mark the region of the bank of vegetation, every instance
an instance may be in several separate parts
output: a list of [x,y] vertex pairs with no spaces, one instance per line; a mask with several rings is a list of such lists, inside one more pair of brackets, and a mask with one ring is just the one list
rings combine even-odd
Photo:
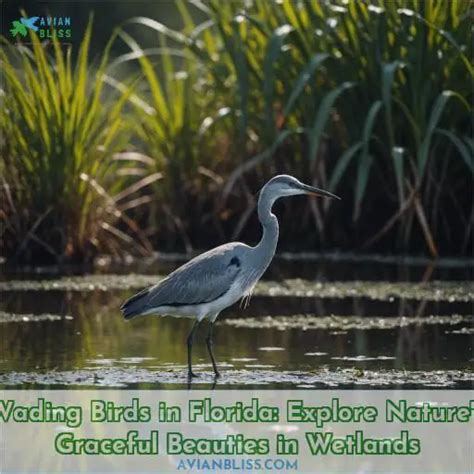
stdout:
[[[86,261],[101,253],[117,254],[205,248],[233,238],[252,240],[259,238],[254,209],[257,189],[275,173],[287,173],[343,196],[341,202],[326,202],[297,198],[278,206],[282,232],[281,246],[287,250],[318,249],[465,255],[470,253],[473,223],[472,198],[473,147],[471,110],[473,74],[470,45],[471,12],[469,1],[317,1],[303,0],[224,2],[177,1],[183,27],[175,31],[154,19],[137,17],[119,26],[100,57],[90,57],[91,27],[86,30],[79,52],[53,41],[47,45],[31,33],[28,46],[4,40],[0,56],[2,75],[0,118],[2,253],[11,259],[27,261]],[[156,32],[156,44],[140,44],[131,32],[135,24]],[[116,44],[127,47],[127,54],[114,54]],[[206,20],[195,23],[196,12]]]

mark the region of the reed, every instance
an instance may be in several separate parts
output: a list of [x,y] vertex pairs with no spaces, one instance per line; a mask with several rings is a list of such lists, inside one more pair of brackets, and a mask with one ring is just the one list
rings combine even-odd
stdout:
[[[124,89],[120,95],[114,94],[104,80],[111,42],[95,64],[89,60],[92,21],[90,22],[73,66],[71,49],[62,45],[54,38],[51,43],[41,43],[35,33],[30,35],[31,47],[4,42],[0,55],[1,68],[3,72],[0,113],[1,147],[1,175],[2,227],[0,236],[4,255],[11,259],[60,261],[69,260],[89,260],[99,251],[117,253],[124,242],[133,243],[143,252],[151,247],[138,227],[123,211],[131,206],[128,190],[137,180],[131,171],[141,163],[134,157],[120,154],[127,146],[130,130],[122,113],[132,91],[131,87]],[[142,164],[142,173],[147,172]]]
[[[474,143],[471,136],[472,68],[469,56],[470,6],[468,1],[401,0],[341,1],[283,0],[279,2],[260,1],[177,1],[183,27],[177,31],[151,18],[137,17],[120,26],[97,61],[90,60],[91,26],[87,30],[74,62],[71,51],[54,40],[47,45],[31,35],[32,48],[4,43],[0,56],[3,78],[0,98],[2,227],[0,237],[7,256],[30,260],[44,254],[56,260],[92,258],[98,252],[149,251],[204,248],[232,238],[257,239],[252,223],[257,186],[276,173],[290,173],[343,196],[343,202],[298,201],[280,210],[283,249],[315,248],[368,249],[379,251],[467,254],[474,226],[471,197]],[[154,30],[158,39],[154,45],[139,44],[130,34],[130,23]],[[110,58],[116,41],[125,42],[130,51],[121,56]],[[117,66],[126,63],[128,73],[119,77]],[[196,8],[204,22],[194,22]]]
[[[155,30],[181,51],[194,57],[193,80],[211,96],[204,106],[208,117],[217,117],[222,109],[231,125],[227,139],[231,144],[227,158],[235,164],[223,196],[244,194],[242,180],[258,176],[261,181],[277,171],[295,174],[345,196],[345,224],[332,218],[334,204],[311,203],[310,211],[318,227],[321,239],[336,240],[342,246],[354,244],[354,234],[357,246],[372,246],[382,238],[382,245],[408,251],[421,234],[430,255],[437,256],[439,242],[446,246],[463,245],[466,251],[473,222],[466,194],[473,168],[469,113],[473,70],[468,56],[470,9],[466,1],[444,2],[409,0],[359,2],[355,1],[283,1],[222,2],[212,1],[204,3],[199,1],[178,2],[184,26],[181,32],[173,31],[158,22],[142,18],[131,20]],[[194,7],[206,14],[207,20],[197,25],[191,20]],[[192,134],[198,130],[198,126],[187,130]],[[171,104],[173,95],[164,96]],[[239,222],[237,227],[243,228],[246,222]],[[463,229],[462,235],[453,229]]]

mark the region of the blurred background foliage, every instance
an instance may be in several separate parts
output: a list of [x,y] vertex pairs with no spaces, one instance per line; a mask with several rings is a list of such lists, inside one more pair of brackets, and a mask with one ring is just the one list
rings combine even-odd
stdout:
[[[317,1],[312,0],[182,1],[154,4],[116,6],[105,17],[96,10],[93,22],[87,23],[84,5],[72,18],[82,18],[82,28],[75,26],[72,45],[40,41],[32,34],[27,45],[3,39],[0,121],[1,132],[2,218],[1,240],[5,256],[26,261],[88,261],[100,252],[116,254],[206,248],[236,237],[253,243],[260,236],[254,209],[259,187],[274,174],[287,173],[343,196],[337,203],[297,198],[276,205],[282,228],[280,248],[296,251],[312,249],[461,255],[470,255],[474,217],[472,206],[473,147],[471,106],[472,98],[471,4],[467,0]],[[103,13],[106,3],[96,7]]]

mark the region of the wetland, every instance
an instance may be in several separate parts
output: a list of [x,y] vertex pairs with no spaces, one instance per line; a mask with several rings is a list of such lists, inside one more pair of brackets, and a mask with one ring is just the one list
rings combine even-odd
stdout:
[[184,260],[183,256],[173,259],[160,258],[123,265],[105,265],[92,274],[76,274],[78,269],[45,268],[5,271],[0,282],[0,387],[9,388],[227,388],[472,388],[474,380],[472,369],[474,332],[472,262],[443,260],[431,265],[422,260],[359,259],[315,255],[302,258],[277,257],[265,277],[257,286],[247,308],[235,305],[222,313],[216,326],[215,353],[224,377],[215,381],[205,345],[206,323],[199,327],[193,353],[194,365],[199,376],[191,382],[186,377],[186,338],[193,321],[168,317],[144,317],[125,323],[118,308],[125,298],[140,288],[155,283]]

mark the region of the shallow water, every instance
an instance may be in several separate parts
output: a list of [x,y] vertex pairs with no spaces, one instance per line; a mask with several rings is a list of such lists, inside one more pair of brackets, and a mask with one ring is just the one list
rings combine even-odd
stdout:
[[473,288],[470,265],[454,261],[427,268],[424,261],[407,262],[348,259],[327,259],[320,265],[309,257],[304,263],[286,258],[275,261],[266,279],[257,287],[247,309],[236,305],[222,313],[215,330],[215,352],[223,377],[216,382],[213,377],[204,342],[207,327],[205,322],[197,335],[193,357],[198,378],[189,383],[186,376],[186,353],[185,340],[192,323],[188,320],[154,317],[139,318],[125,324],[118,310],[122,300],[143,286],[154,282],[179,263],[167,261],[161,266],[152,261],[124,267],[110,266],[102,270],[102,274],[89,276],[62,276],[47,273],[47,269],[31,274],[23,271],[4,276],[0,284],[0,386],[7,388],[30,387],[97,387],[181,388],[185,387],[252,388],[402,387],[406,388],[439,387],[473,387]]

